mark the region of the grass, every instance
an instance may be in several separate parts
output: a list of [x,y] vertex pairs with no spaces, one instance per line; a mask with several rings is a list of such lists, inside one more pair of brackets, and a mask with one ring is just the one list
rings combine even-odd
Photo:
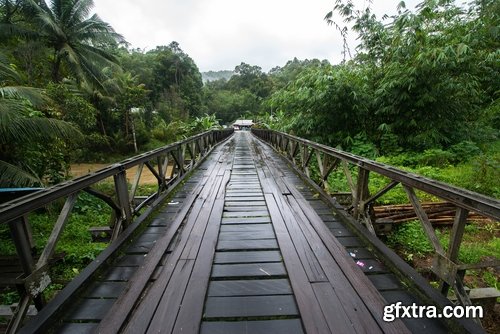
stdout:
[[[419,221],[413,221],[407,223],[398,225],[391,235],[387,239],[386,243],[398,253],[403,258],[413,266],[422,271],[428,271],[428,265],[435,252],[427,238],[423,230]],[[466,226],[458,257],[459,261],[466,264],[471,264],[490,259],[496,259],[500,258],[500,223],[484,224],[473,223]],[[471,288],[490,286],[498,288],[500,286],[499,279],[499,275],[487,269],[471,270],[467,271],[466,281]],[[435,229],[440,242],[444,249],[448,247],[450,235],[450,228]]]
[[[59,240],[54,255],[60,255],[61,259],[50,268],[50,275],[53,283],[44,291],[45,297],[49,299],[68,282],[74,278],[107,247],[107,243],[93,241],[88,228],[99,226],[108,226],[111,218],[112,210],[104,201],[82,191],[79,196],[77,201]],[[47,207],[31,213],[28,218],[32,229],[36,254],[41,254],[51,233],[63,204],[63,201],[57,201]],[[16,256],[16,250],[10,236],[10,232],[7,225],[3,224],[0,228],[0,256]],[[15,288],[0,290],[0,304],[8,305],[18,301],[19,296]],[[148,195],[156,191],[158,185],[140,185],[135,195]],[[96,185],[96,189],[110,195],[114,193],[114,186],[112,182],[103,182]]]

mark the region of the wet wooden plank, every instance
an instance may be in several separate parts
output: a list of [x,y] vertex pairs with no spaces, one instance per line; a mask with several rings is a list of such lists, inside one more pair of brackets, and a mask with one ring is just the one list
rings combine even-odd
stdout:
[[[179,260],[175,270],[172,275],[172,284],[168,285],[160,301],[152,319],[147,327],[149,332],[158,333],[163,331],[169,333],[170,333],[175,323],[177,312],[179,308],[194,265],[194,260]],[[135,327],[128,326],[124,332],[133,333],[138,333]],[[148,317],[144,320],[147,321]],[[145,328],[143,325],[141,328]]]
[[118,267],[123,266],[129,267],[136,266],[140,266],[146,258],[146,254],[136,255],[132,255],[128,254],[124,256],[114,265]]
[[264,250],[279,249],[278,245],[275,239],[262,239],[258,240],[220,240],[217,245],[216,251],[224,251],[245,250]]
[[[292,187],[290,189],[293,195],[289,199],[295,212],[302,212],[307,217],[311,224],[308,228],[311,228],[311,233],[316,232],[316,235],[320,237],[321,242],[326,246],[329,252],[342,270],[344,277],[360,296],[351,295],[351,301],[352,307],[357,310],[356,319],[352,321],[358,323],[364,328],[372,330],[377,327],[374,322],[385,332],[390,333],[406,333],[409,331],[401,321],[396,321],[389,323],[383,321],[381,315],[385,302],[374,286],[352,261],[352,258],[346,254],[345,249],[328,230],[317,213],[310,207],[305,199]],[[340,277],[333,271],[328,272],[330,283],[334,286]],[[364,308],[370,311],[367,315],[363,315],[358,311]],[[335,289],[341,293],[348,293],[343,289]],[[362,300],[361,304],[358,299]],[[348,298],[347,294],[344,298]],[[377,315],[373,316],[369,313]]]
[[113,299],[83,299],[80,303],[76,305],[74,309],[66,316],[66,319],[77,320],[87,320],[85,321],[99,320],[103,319],[107,312],[113,304],[115,300]]
[[240,218],[263,217],[267,217],[269,214],[267,210],[262,210],[258,211],[238,212],[224,212],[223,217],[226,218]]
[[206,302],[205,313],[205,319],[216,318],[264,317],[289,316],[299,315],[293,296],[289,295],[285,295],[283,296],[258,296],[236,297],[208,297]]
[[216,244],[221,218],[224,199],[217,199],[208,222],[207,231],[203,237],[199,252],[199,256],[196,259],[192,274],[191,274],[181,305],[178,305],[179,309],[173,333],[198,333],[202,317],[203,306],[209,282],[214,253],[214,248]]
[[212,268],[212,278],[222,278],[245,277],[265,277],[282,276],[286,275],[286,271],[284,265],[281,263],[250,263],[246,264],[214,264]]
[[65,334],[69,333],[74,334],[89,334],[93,333],[97,326],[97,324],[95,323],[64,323],[54,332],[57,334]]
[[264,216],[260,217],[223,217],[221,223],[224,224],[267,224],[271,223],[271,218],[268,216]]
[[261,280],[235,280],[213,281],[209,284],[208,295],[209,297],[234,296],[246,296],[269,295],[281,295],[292,294],[291,285],[287,279],[263,279]]
[[248,212],[257,211],[259,212],[267,210],[267,206],[252,206],[247,204],[251,202],[246,202],[244,203],[240,203],[240,206],[226,206],[224,207],[224,211],[229,212]]
[[267,232],[271,232],[274,233],[274,231],[272,227],[272,224],[268,223],[269,224],[231,224],[221,225],[220,228],[220,233],[234,232],[245,233]]
[[[253,207],[254,206],[264,206],[264,208],[266,204],[265,201],[250,201],[246,203],[245,206]],[[227,207],[235,206],[237,207],[242,206],[242,204],[238,202],[236,202],[228,201],[226,198],[225,205]],[[254,209],[257,210],[259,209]]]
[[356,237],[337,237],[338,242],[343,246],[346,247],[359,247],[363,246],[363,243]]
[[102,280],[105,281],[128,281],[136,271],[137,271],[138,267],[111,267],[103,277]]
[[[332,307],[332,305],[342,305],[342,301],[336,293],[332,286],[329,282],[319,282],[312,285],[316,297],[324,314],[331,332],[346,333],[357,333],[359,330],[356,325],[352,323],[350,317],[343,308],[336,307]],[[379,332],[378,328],[373,328],[371,332]]]
[[271,262],[279,262],[282,260],[281,255],[279,251],[247,251],[245,252],[216,252],[214,260],[214,264],[225,264],[248,263]]
[[[254,196],[234,196],[226,197],[226,200],[234,202],[245,202],[260,201],[264,200],[264,198],[261,194],[257,194]],[[249,194],[244,194],[247,195]]]
[[225,241],[248,240],[271,239],[275,239],[274,230],[261,230],[259,231],[255,231],[233,232],[220,232],[219,237],[219,241]]
[[339,237],[351,237],[355,236],[351,231],[345,228],[331,228],[329,229],[334,236]]
[[86,296],[90,298],[117,298],[126,286],[126,282],[95,282],[90,288]]
[[305,329],[307,333],[316,333],[320,334],[329,332],[328,325],[317,300],[314,296],[314,292],[303,267],[300,260],[277,205],[274,197],[271,193],[265,195],[267,205],[270,212],[284,261],[286,263],[291,283]]
[[346,250],[348,254],[353,260],[366,259],[371,259],[375,258],[373,254],[368,250],[366,248],[356,247],[347,247]]
[[401,289],[402,287],[397,278],[392,274],[377,274],[375,275],[369,275],[368,277],[370,280],[375,286],[379,291],[392,290]]
[[217,321],[203,322],[201,328],[201,334],[250,334],[254,333],[285,334],[303,334],[302,324],[299,319],[285,319],[283,320],[246,321],[230,322]]

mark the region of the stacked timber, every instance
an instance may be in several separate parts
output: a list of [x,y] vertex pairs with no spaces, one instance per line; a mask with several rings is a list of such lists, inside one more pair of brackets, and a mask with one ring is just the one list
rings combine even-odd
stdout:
[[[412,204],[402,204],[400,205],[393,205],[377,206],[373,207],[373,210],[375,221],[390,221],[393,223],[402,223],[418,219]],[[452,225],[453,223],[456,211],[456,206],[447,202],[423,202],[422,206],[428,217],[430,222],[434,225]],[[471,221],[480,222],[490,222],[492,220],[470,211],[467,219],[470,223]]]

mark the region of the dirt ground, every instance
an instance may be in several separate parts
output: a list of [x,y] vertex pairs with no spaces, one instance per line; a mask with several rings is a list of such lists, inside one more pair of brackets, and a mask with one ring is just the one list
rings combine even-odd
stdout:
[[[80,164],[72,164],[70,167],[70,175],[74,178],[96,171],[105,167],[109,166],[109,164],[91,164],[84,163]],[[147,167],[144,167],[142,173],[139,184],[143,185],[148,184],[157,184],[157,180]],[[129,182],[133,182],[137,168],[136,166],[127,170],[127,179]]]

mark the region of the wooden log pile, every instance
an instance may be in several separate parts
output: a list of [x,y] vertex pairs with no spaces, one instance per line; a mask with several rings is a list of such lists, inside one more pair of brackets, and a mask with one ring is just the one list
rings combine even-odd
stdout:
[[[401,223],[418,219],[415,213],[414,207],[410,204],[403,204],[399,205],[373,206],[373,212],[375,221],[391,221],[394,223]],[[423,202],[422,206],[428,217],[430,222],[434,225],[452,225],[455,217],[456,208],[453,204],[446,202]],[[470,223],[471,221],[482,222],[492,222],[489,218],[480,215],[470,211],[467,219]]]

